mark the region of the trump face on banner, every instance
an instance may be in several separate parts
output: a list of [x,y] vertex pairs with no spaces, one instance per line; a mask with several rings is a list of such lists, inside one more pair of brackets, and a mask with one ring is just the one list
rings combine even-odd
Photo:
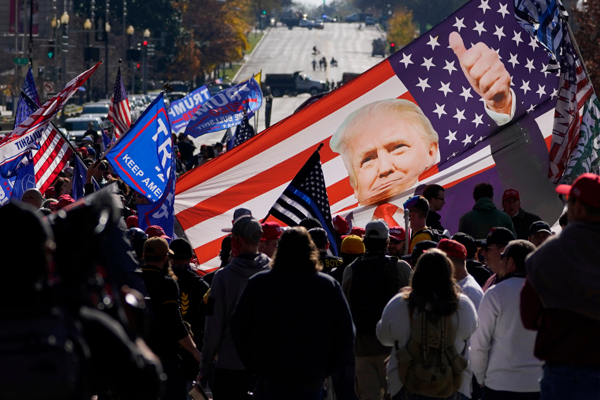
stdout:
[[413,186],[421,174],[435,164],[438,154],[438,137],[429,120],[417,105],[410,101],[401,99],[388,99],[369,104],[350,114],[332,137],[330,144],[331,148],[342,156],[357,201],[362,205],[373,204],[387,199]]

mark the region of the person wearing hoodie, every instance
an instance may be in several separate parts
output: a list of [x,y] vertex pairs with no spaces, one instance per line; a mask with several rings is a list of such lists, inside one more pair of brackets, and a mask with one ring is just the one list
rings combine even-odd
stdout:
[[472,211],[467,212],[460,218],[458,231],[465,233],[471,236],[475,239],[484,239],[493,227],[504,227],[512,231],[516,237],[516,234],[511,217],[507,214],[497,209],[493,201],[493,186],[488,183],[479,183],[474,186],[473,197],[476,202]]
[[252,398],[248,394],[251,388],[251,376],[240,359],[233,343],[229,322],[235,308],[246,286],[248,280],[255,274],[268,268],[270,258],[257,250],[263,233],[260,222],[248,215],[244,215],[234,221],[231,240],[231,248],[233,257],[228,265],[217,272],[213,279],[208,300],[200,371],[196,380],[202,383],[212,367],[213,360],[217,359],[213,375],[212,390],[214,400],[246,400]]

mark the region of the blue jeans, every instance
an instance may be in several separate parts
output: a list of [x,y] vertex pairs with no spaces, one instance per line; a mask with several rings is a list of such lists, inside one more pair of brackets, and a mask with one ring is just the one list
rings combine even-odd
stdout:
[[270,392],[266,392],[260,393],[258,392],[254,393],[254,399],[257,400],[323,400],[323,390],[321,389],[313,392],[295,392],[291,391],[286,393]]
[[541,400],[595,400],[600,399],[600,368],[569,367],[556,365],[549,365],[547,362],[544,367],[544,372],[541,384]]

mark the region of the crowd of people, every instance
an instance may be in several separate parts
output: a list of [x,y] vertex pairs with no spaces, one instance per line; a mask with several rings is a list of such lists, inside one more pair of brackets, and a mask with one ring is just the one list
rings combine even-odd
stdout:
[[[171,238],[157,225],[140,230],[134,207],[146,201],[110,175],[109,166],[89,156],[97,138],[78,150],[89,165],[86,188],[89,201],[75,203],[70,194],[72,167],[66,168],[47,194],[31,188],[21,198],[0,208],[0,217],[7,227],[0,242],[9,265],[2,287],[0,342],[5,356],[0,361],[0,377],[0,392],[11,398],[49,397],[48,386],[58,393],[55,398],[80,399],[96,394],[99,399],[180,399],[210,390],[213,400],[271,399],[418,399],[600,399],[600,347],[596,339],[600,331],[600,274],[595,259],[600,237],[600,176],[585,173],[570,186],[560,185],[555,190],[567,199],[557,235],[548,222],[522,209],[518,190],[504,190],[500,211],[494,203],[494,187],[482,182],[473,187],[474,208],[460,218],[458,232],[450,235],[439,212],[445,207],[445,189],[433,183],[405,203],[409,228],[393,225],[392,220],[376,219],[359,228],[338,214],[332,221],[332,238],[317,219],[305,218],[297,227],[283,227],[274,221],[260,223],[247,208],[238,208],[221,244],[221,267],[206,275],[196,266],[194,249],[185,238]],[[222,154],[223,146],[204,146],[197,155],[193,144],[184,135],[176,138],[179,174]],[[23,349],[35,334],[45,335],[45,364],[27,357]],[[40,317],[54,321],[47,326],[74,321],[64,338],[53,331],[40,329]],[[17,386],[28,379],[47,379],[46,393]],[[63,377],[52,359],[71,369]],[[92,178],[108,190],[93,188]],[[65,352],[66,342],[76,350]],[[331,249],[340,248],[339,258]]]

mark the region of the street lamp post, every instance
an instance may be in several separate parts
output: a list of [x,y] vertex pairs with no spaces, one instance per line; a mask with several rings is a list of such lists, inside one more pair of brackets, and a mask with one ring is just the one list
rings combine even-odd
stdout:
[[[83,27],[86,32],[86,47],[84,51],[84,65],[85,71],[89,69],[90,46],[90,31],[92,27],[92,23],[90,19],[87,19],[84,23]],[[87,101],[90,101],[91,83],[91,78],[87,82]]]
[[[147,46],[143,46],[143,55],[142,53],[143,61],[143,94],[147,94],[147,50],[148,46],[146,45]],[[147,39],[151,36],[151,32],[147,29],[146,29],[143,34],[144,40],[149,40]]]
[[106,14],[104,32],[105,30],[105,64],[105,90],[106,98],[109,99],[108,70],[109,65],[108,56],[108,35],[111,29],[111,27],[108,21],[110,4],[109,0],[106,0]]
[[63,27],[63,34],[61,39],[62,55],[62,72],[61,76],[62,80],[62,87],[66,86],[66,59],[68,52],[68,30],[69,16],[66,10],[63,14],[60,20]]
[[[134,60],[129,60],[130,71],[131,79],[131,94],[135,94],[135,75]],[[127,29],[128,45],[129,46],[127,46],[130,51],[131,48],[131,43],[135,30],[134,28],[131,24]]]

